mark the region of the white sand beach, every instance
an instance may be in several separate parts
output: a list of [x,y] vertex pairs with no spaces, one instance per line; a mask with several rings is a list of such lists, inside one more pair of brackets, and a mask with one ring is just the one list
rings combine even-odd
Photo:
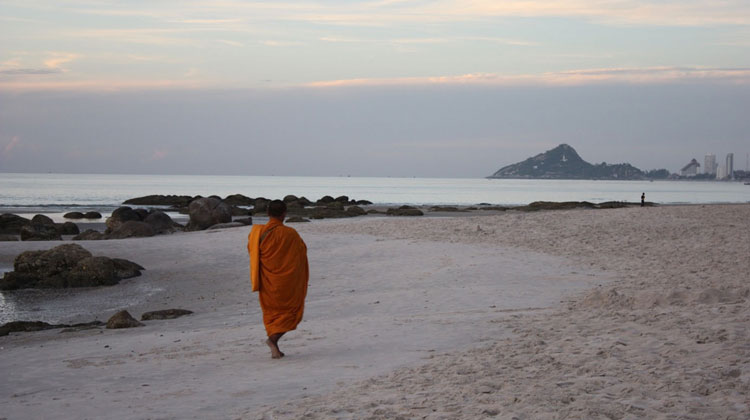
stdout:
[[[87,291],[95,301],[141,293],[132,305],[79,312],[67,322],[102,320],[122,308],[137,316],[146,311],[171,308],[191,309],[195,314],[173,320],[147,321],[145,327],[121,330],[48,331],[0,336],[0,418],[126,419],[161,418],[327,418],[678,419],[747,419],[750,413],[750,205],[710,205],[523,213],[511,211],[495,215],[410,218],[369,217],[294,225],[308,245],[311,275],[304,322],[279,342],[287,357],[273,361],[269,355],[256,296],[249,291],[246,227],[136,239],[78,242],[95,254],[131,259],[147,268],[143,275],[110,288]],[[7,265],[22,250],[51,248],[60,242],[3,243],[0,262]]]

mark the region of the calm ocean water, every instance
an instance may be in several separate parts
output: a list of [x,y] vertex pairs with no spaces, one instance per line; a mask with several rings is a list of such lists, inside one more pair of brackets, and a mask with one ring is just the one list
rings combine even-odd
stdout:
[[326,195],[336,196],[346,195],[354,199],[366,199],[378,204],[438,204],[469,205],[483,203],[503,205],[519,205],[537,201],[581,201],[600,202],[612,200],[638,202],[642,191],[646,193],[647,200],[663,204],[684,203],[750,203],[750,187],[738,182],[622,181],[555,180],[493,180],[478,178],[445,179],[429,178],[324,177],[206,176],[172,175],[31,174],[0,173],[0,212],[56,214],[72,210],[98,210],[105,213],[131,198],[150,194],[213,195],[225,196],[238,193],[252,197],[281,198],[289,193],[314,200]]

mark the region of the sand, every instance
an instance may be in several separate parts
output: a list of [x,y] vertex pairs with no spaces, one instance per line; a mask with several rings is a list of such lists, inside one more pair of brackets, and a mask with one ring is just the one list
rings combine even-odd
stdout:
[[[95,254],[127,258],[146,266],[145,275],[111,288],[100,297],[132,293],[147,284],[149,291],[126,309],[137,315],[144,311],[174,307],[194,310],[196,314],[174,320],[146,322],[146,327],[126,330],[49,331],[0,337],[1,418],[479,418],[558,419],[697,418],[746,419],[750,410],[750,305],[750,204],[515,213],[486,216],[423,218],[374,218],[295,224],[310,248],[311,278],[305,321],[279,343],[288,357],[271,361],[264,337],[256,296],[249,293],[244,228],[118,241],[81,242]],[[0,264],[24,249],[54,247],[52,243],[12,243],[0,249]],[[104,317],[118,309],[75,315]]]

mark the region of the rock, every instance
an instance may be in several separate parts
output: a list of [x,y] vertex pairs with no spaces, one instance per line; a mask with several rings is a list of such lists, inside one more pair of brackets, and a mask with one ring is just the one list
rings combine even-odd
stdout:
[[367,213],[365,210],[360,207],[355,205],[356,206],[351,206],[346,209],[346,212],[352,216],[357,216],[366,215]]
[[85,231],[72,238],[74,240],[101,240],[106,239],[105,235],[102,233],[92,229],[89,229]]
[[609,201],[607,202],[602,202],[595,206],[598,208],[603,209],[607,209],[622,208],[627,207],[630,205],[626,202],[614,201]]
[[389,208],[386,212],[387,215],[398,216],[423,216],[424,214],[422,211],[414,207],[404,205],[398,208]]
[[221,223],[208,227],[207,230],[212,230],[228,228],[242,227],[246,226],[245,224],[238,222],[231,222],[227,223]]
[[310,216],[313,219],[338,218],[354,217],[353,215],[343,210],[343,208],[316,207],[312,212]]
[[189,212],[190,220],[186,228],[192,231],[199,230],[203,230],[211,226],[221,223],[228,223],[232,221],[232,215],[230,206],[215,198],[210,197],[208,198],[202,198],[192,201],[189,206]]
[[187,315],[194,313],[190,310],[178,309],[168,309],[166,310],[151,311],[142,314],[141,319],[142,321],[155,320],[172,319]]
[[50,324],[40,321],[12,321],[0,326],[0,336],[5,336],[12,332],[30,332],[43,330],[64,328],[81,329],[95,327],[105,325],[100,321],[95,321],[70,325],[66,324]]
[[40,214],[36,214],[31,220],[31,224],[38,224],[54,226],[56,224],[55,223],[52,219],[47,216]]
[[30,220],[20,216],[13,214],[6,213],[1,215],[0,216],[0,234],[20,234],[20,231],[23,226],[26,226],[31,224]]
[[19,237],[15,235],[5,234],[0,234],[0,242],[15,241],[19,241]]
[[268,205],[271,201],[264,198],[260,197],[256,198],[252,212],[254,214],[264,214],[267,210]]
[[298,198],[297,202],[304,207],[313,205],[313,204],[310,200],[303,196]]
[[317,200],[316,205],[325,205],[333,202],[336,200],[332,197],[327,195]]
[[173,233],[178,225],[174,222],[170,216],[160,210],[153,210],[144,218],[144,223],[150,225],[154,232],[156,234]]
[[94,211],[89,211],[84,214],[84,218],[91,219],[101,219],[102,217],[101,213]]
[[440,212],[461,212],[466,211],[453,206],[434,206],[430,208],[431,211]]
[[233,222],[241,223],[246,226],[251,225],[252,225],[252,217],[248,217],[244,218],[234,219]]
[[106,285],[113,285],[118,283],[119,279],[116,277],[114,264],[110,258],[104,257],[90,257],[80,260],[78,263],[65,277],[67,283],[64,287],[92,287]]
[[255,204],[255,199],[245,196],[241,194],[234,194],[226,197],[223,201],[229,205],[240,206],[251,206]]
[[182,195],[147,195],[149,196],[138,197],[126,200],[123,204],[139,205],[168,206],[188,206],[189,204],[194,198],[190,196]]
[[114,329],[127,328],[140,327],[145,325],[135,319],[130,315],[128,311],[123,310],[118,312],[109,319],[106,324],[106,329]]
[[282,201],[283,201],[288,204],[289,203],[298,201],[298,197],[294,195],[288,195],[284,197]]
[[124,206],[118,208],[112,212],[111,216],[106,220],[106,224],[107,228],[105,233],[110,233],[116,230],[123,224],[128,221],[142,221],[140,215],[134,210],[130,207]]
[[62,235],[76,235],[80,233],[80,231],[78,227],[75,223],[71,222],[65,222],[63,223],[59,223],[54,225],[58,232]]
[[22,241],[38,241],[59,240],[63,240],[60,234],[57,230],[54,225],[40,224],[30,224],[22,227],[20,233],[20,237]]
[[13,321],[7,323],[0,326],[0,336],[6,336],[12,332],[29,332],[45,330],[52,329],[56,327],[45,322],[39,321]]
[[563,210],[579,208],[595,208],[595,205],[589,202],[558,202],[536,201],[538,202],[533,202],[525,206],[516,207],[515,210],[521,211],[525,211],[556,210]]
[[155,235],[154,229],[148,223],[130,220],[123,223],[116,229],[106,234],[106,239],[121,239],[133,237],[150,237]]
[[64,214],[63,217],[67,219],[81,219],[85,218],[85,215],[84,214],[80,212],[75,211],[73,212],[69,212]]
[[285,222],[286,223],[300,223],[309,222],[311,221],[305,218],[301,217],[294,216],[296,217],[291,217],[286,219]]
[[111,258],[113,263],[115,271],[115,276],[120,279],[126,279],[136,277],[141,275],[141,270],[145,270],[145,268],[138,264],[128,260],[119,258]]
[[344,195],[343,195],[334,199],[335,202],[338,202],[344,204],[349,204],[349,197]]
[[367,200],[358,200],[354,203],[357,205],[372,205],[373,203]]
[[115,284],[121,279],[141,274],[133,272],[144,269],[137,264],[124,260],[115,260],[105,257],[93,257],[90,252],[76,244],[66,244],[44,251],[26,251],[17,256],[14,261],[14,271],[6,273],[0,282],[0,290],[11,290],[25,288],[52,288],[85,287]]

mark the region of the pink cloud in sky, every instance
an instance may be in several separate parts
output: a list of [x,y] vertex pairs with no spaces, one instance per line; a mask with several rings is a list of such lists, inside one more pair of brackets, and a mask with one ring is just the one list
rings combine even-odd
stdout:
[[11,138],[11,140],[3,147],[2,152],[2,157],[9,157],[12,152],[20,143],[20,139],[17,135]]
[[151,155],[148,160],[151,161],[157,161],[162,160],[168,155],[168,151],[166,149],[162,148],[160,149],[154,149],[153,153]]

